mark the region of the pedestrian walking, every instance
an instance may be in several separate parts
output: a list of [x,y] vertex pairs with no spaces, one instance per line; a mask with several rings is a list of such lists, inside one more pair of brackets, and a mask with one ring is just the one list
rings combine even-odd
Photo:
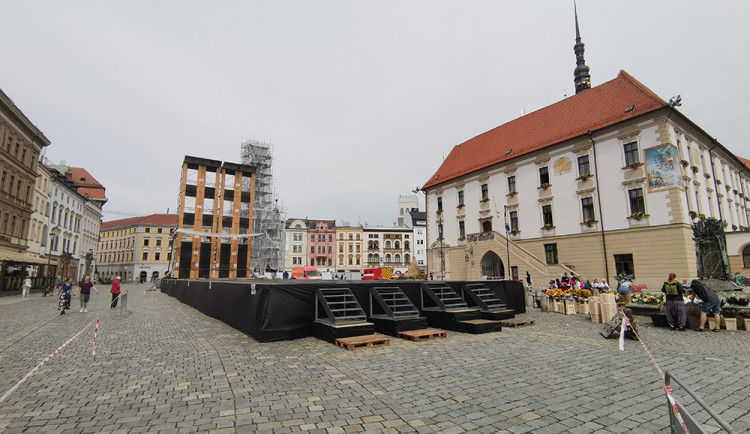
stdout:
[[27,275],[22,284],[22,297],[28,297],[32,285],[30,277]]
[[[87,312],[87,304],[90,298],[90,291],[93,289],[98,295],[98,291],[91,281],[87,274],[79,284],[77,292],[80,292],[80,304],[81,308],[80,312]],[[72,295],[76,296],[76,292]]]
[[65,282],[61,283],[59,293],[58,310],[60,310],[60,314],[63,315],[65,314],[65,309],[70,310],[72,287],[73,289],[72,279],[67,278]]
[[704,330],[704,326],[707,320],[707,314],[714,314],[715,325],[714,332],[719,332],[720,323],[721,301],[713,290],[697,280],[693,280],[690,285],[691,295],[691,300],[694,300],[695,296],[698,296],[702,302],[701,307],[700,324],[696,331],[703,332]]
[[121,292],[120,287],[120,276],[116,276],[115,280],[112,282],[111,287],[112,300],[111,301],[111,308],[116,308],[118,303],[119,296]]
[[679,329],[681,331],[686,331],[685,327],[687,323],[687,309],[683,297],[685,293],[685,289],[676,279],[676,273],[670,273],[667,280],[663,285],[661,290],[666,296],[666,311],[667,321],[671,330]]
[[530,273],[527,271],[526,270],[525,279],[528,287],[531,287],[532,283],[532,281]]

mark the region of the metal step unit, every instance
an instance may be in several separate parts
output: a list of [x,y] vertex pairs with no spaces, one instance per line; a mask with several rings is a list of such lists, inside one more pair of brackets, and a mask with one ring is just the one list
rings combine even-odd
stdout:
[[474,304],[479,307],[481,312],[492,312],[504,310],[507,308],[505,303],[497,297],[488,287],[481,283],[468,283],[462,285],[462,291],[467,294]]
[[[468,309],[468,305],[458,293],[445,283],[432,284],[426,283],[422,283],[421,288],[420,297],[422,310],[428,309],[448,311]],[[424,298],[426,294],[427,299]]]
[[316,321],[335,325],[357,323],[363,323],[368,320],[364,311],[349,288],[316,288],[315,318]]
[[389,286],[387,287],[374,287],[370,288],[370,317],[383,317],[393,319],[398,319],[419,318],[419,311],[416,307],[401,289],[399,286]]

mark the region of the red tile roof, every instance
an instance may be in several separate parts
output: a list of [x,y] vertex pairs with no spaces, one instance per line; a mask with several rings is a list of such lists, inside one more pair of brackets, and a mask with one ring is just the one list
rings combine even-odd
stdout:
[[750,160],[740,157],[736,157],[748,168],[750,168]]
[[[617,78],[585,91],[495,128],[454,147],[435,174],[428,180],[424,187],[430,187],[475,171],[585,134],[589,131],[594,131],[660,108],[666,104],[661,98],[626,72],[621,70]],[[632,105],[632,110],[625,112]]]
[[78,193],[83,196],[95,199],[101,199],[106,200],[105,189],[89,172],[82,168],[68,167],[66,175],[69,180],[72,181],[77,188]]
[[148,216],[136,217],[115,220],[101,223],[100,231],[104,231],[119,228],[138,225],[171,226],[177,227],[177,215],[173,214],[153,214]]

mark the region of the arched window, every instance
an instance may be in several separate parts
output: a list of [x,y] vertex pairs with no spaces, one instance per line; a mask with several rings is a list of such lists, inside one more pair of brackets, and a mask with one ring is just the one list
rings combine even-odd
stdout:
[[391,261],[391,256],[390,254],[386,254],[385,259],[385,263],[390,263]]
[[395,254],[394,259],[395,262],[398,263],[400,262],[401,258],[402,257],[398,254]]
[[404,248],[405,250],[409,250],[410,249],[410,245],[409,241],[404,241]]
[[367,259],[368,263],[372,263],[373,261],[373,256],[372,254],[368,254]]
[[353,257],[354,256],[350,255],[348,257],[348,265],[353,265]]
[[391,242],[390,240],[386,240],[385,244],[385,248],[387,249],[391,249]]
[[404,258],[404,262],[406,263],[410,263],[411,262],[411,258],[409,254],[405,254]]
[[397,239],[394,243],[394,248],[396,249],[400,249],[400,243]]
[[743,268],[750,268],[750,245],[744,248],[742,253],[743,263]]

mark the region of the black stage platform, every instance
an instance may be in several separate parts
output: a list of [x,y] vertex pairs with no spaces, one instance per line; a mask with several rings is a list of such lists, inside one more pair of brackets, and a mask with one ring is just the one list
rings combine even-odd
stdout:
[[[366,313],[370,311],[369,287],[394,285],[399,287],[420,311],[420,316],[429,318],[431,316],[421,309],[420,286],[424,281],[313,281],[275,280],[213,280],[163,279],[161,290],[207,315],[216,318],[262,342],[280,341],[313,336],[313,324],[315,320],[315,288],[349,287]],[[521,281],[481,281],[516,314],[525,313],[525,295]],[[445,282],[460,293],[461,285],[472,282],[459,281]]]

